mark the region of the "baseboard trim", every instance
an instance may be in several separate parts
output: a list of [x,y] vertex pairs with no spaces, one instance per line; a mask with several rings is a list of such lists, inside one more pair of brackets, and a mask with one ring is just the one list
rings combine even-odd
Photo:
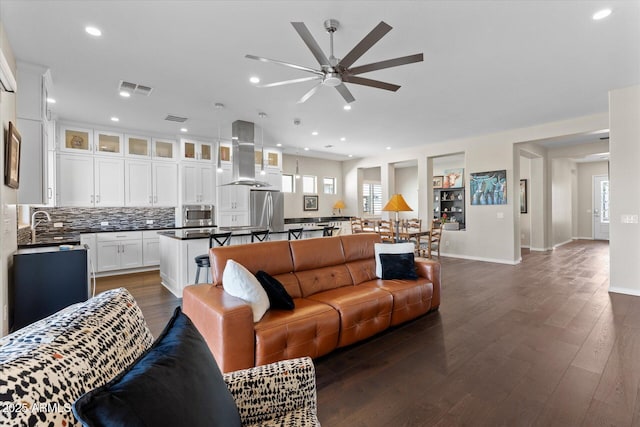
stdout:
[[509,260],[489,258],[472,256],[468,255],[452,254],[442,252],[440,256],[446,256],[452,258],[466,259],[469,260],[485,262],[504,264],[511,265],[516,265],[520,263],[520,260]]
[[133,269],[118,270],[99,272],[95,272],[95,277],[98,278],[112,276],[123,275],[135,273],[146,272],[150,271],[159,270],[159,266],[148,266],[150,267],[132,268]]
[[593,240],[595,239],[591,236],[587,237],[573,237],[573,240]]
[[611,286],[609,289],[609,292],[613,292],[614,293],[630,295],[635,296],[640,296],[640,289],[633,289],[629,288],[615,287]]
[[553,246],[553,249],[557,248],[564,245],[572,242],[573,240],[574,239],[570,239],[568,240],[567,240],[563,242],[557,244]]
[[552,250],[554,248],[544,248],[532,247],[531,246],[530,251],[534,251],[543,252]]
[[530,249],[530,245],[521,245],[520,247],[524,249]]

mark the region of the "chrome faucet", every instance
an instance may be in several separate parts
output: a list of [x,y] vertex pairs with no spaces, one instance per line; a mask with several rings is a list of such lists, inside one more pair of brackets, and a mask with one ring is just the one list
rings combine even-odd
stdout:
[[51,221],[51,218],[48,212],[44,211],[36,211],[32,214],[31,221],[31,243],[35,243],[36,241],[36,227],[44,221],[45,221],[45,219],[41,219],[36,222],[35,223],[35,218],[37,214],[41,213],[45,215],[47,223]]

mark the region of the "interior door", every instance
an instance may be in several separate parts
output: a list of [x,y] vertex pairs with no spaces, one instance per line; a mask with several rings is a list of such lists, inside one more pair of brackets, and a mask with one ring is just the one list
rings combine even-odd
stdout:
[[593,177],[593,236],[595,240],[609,240],[609,183],[608,176],[604,175]]

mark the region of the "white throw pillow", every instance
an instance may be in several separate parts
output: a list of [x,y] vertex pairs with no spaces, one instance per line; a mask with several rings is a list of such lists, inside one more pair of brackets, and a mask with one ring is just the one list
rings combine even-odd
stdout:
[[382,267],[379,255],[383,253],[390,254],[413,253],[415,249],[414,243],[409,242],[407,243],[398,243],[394,244],[380,243],[375,243],[374,247],[376,266],[376,275],[378,278],[382,278]]
[[258,322],[270,307],[268,296],[256,277],[242,265],[233,260],[229,259],[226,264],[223,274],[222,282],[224,290],[231,295],[242,299],[248,302],[252,309],[254,322]]

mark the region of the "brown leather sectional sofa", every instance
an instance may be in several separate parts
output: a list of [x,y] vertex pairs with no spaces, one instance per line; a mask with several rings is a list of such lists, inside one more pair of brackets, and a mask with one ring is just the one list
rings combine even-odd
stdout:
[[[210,254],[213,283],[187,286],[183,294],[183,310],[190,317],[204,337],[223,373],[301,356],[320,357],[339,347],[346,346],[438,308],[440,303],[440,263],[429,260],[415,261],[419,280],[380,280],[375,275],[374,243],[380,242],[380,237],[372,232],[350,235],[290,241],[278,241],[212,248]],[[295,302],[295,310],[269,310],[260,321],[254,324],[250,306],[242,300],[226,293],[222,287],[222,274],[228,259],[232,259],[243,265],[253,273],[263,269],[282,283]]]

